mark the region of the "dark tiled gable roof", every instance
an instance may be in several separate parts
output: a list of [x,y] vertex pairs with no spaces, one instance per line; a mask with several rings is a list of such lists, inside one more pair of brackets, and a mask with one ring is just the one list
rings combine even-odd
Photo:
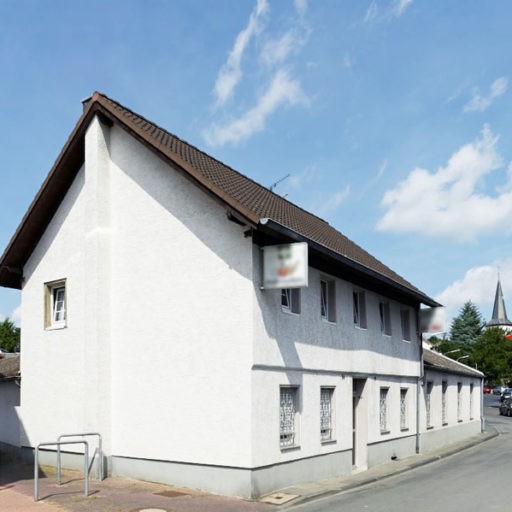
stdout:
[[448,357],[428,349],[424,349],[424,364],[426,369],[431,368],[431,369],[445,372],[454,373],[475,377],[482,377],[485,375],[477,370],[453,360]]
[[[102,94],[96,93],[84,103],[85,110],[69,140],[33,204],[44,195],[45,187],[50,185],[52,174],[57,174],[67,157],[67,151],[73,147],[73,141],[83,135],[84,127],[96,112],[103,116],[108,122],[117,123],[149,147],[160,156],[165,158],[178,167],[201,186],[226,204],[231,210],[254,227],[262,226],[262,219],[269,219],[274,223],[303,237],[306,241],[315,243],[320,249],[324,248],[332,255],[341,257],[346,263],[356,265],[363,273],[367,271],[378,278],[385,278],[389,285],[398,287],[405,293],[413,294],[415,300],[430,305],[437,305],[434,301],[335,229],[323,220],[304,210],[186,142]],[[0,261],[0,284],[2,284],[1,266],[13,243],[13,240]]]

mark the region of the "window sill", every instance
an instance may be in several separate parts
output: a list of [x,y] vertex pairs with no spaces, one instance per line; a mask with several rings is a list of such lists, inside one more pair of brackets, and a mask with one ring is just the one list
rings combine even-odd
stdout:
[[63,325],[53,325],[46,327],[45,328],[46,332],[47,331],[59,330],[67,328],[67,325],[65,324],[61,324]]
[[446,422],[442,423],[443,428],[444,427],[449,425],[447,424],[449,423]]
[[293,316],[300,316],[300,313],[294,312],[290,310],[282,308],[281,311],[285,314]]
[[434,428],[434,426],[427,426],[427,430],[433,430]]
[[408,426],[407,428],[401,428],[401,430],[400,428],[401,432],[408,432],[409,430]]
[[321,317],[322,321],[323,322],[330,325],[334,325],[334,326],[336,325],[336,321],[330,320],[324,317]]
[[321,444],[323,445],[336,444],[336,439],[330,439],[326,440],[321,440]]
[[361,327],[360,325],[356,324],[354,324],[354,327],[359,330],[363,330],[366,331],[367,329],[367,327]]
[[300,445],[294,445],[290,446],[281,446],[280,448],[281,452],[284,452],[298,450],[300,449]]
[[380,433],[382,435],[386,435],[390,434],[390,431],[388,430],[381,430]]
[[392,338],[392,334],[389,334],[381,332],[382,336],[385,338],[390,338],[388,339]]

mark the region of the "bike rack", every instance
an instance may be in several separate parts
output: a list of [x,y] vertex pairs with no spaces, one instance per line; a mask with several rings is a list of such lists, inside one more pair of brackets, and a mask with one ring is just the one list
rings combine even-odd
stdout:
[[39,458],[39,449],[43,446],[58,446],[60,452],[60,445],[65,445],[84,444],[84,496],[87,497],[89,493],[89,478],[88,474],[89,464],[89,453],[88,442],[84,440],[79,440],[77,441],[65,441],[49,442],[39,443],[35,449],[34,470],[34,500],[36,503],[39,499],[39,466],[38,462]]
[[[102,481],[104,478],[104,458],[102,448],[102,437],[100,433],[94,432],[86,432],[88,433],[83,433],[63,434],[58,437],[58,442],[60,443],[62,438],[79,437],[94,436],[98,436],[98,452],[99,458],[98,471],[98,480]],[[61,485],[61,454],[60,445],[57,445],[57,481],[58,485]],[[92,465],[94,457],[94,454],[90,464]]]

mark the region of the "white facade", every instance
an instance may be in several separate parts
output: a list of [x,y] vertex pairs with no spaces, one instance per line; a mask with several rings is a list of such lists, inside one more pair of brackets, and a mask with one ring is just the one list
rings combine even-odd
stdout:
[[[23,270],[22,313],[22,391],[21,396],[22,446],[31,447],[69,432],[100,431],[112,473],[241,496],[256,496],[296,482],[339,475],[414,453],[419,444],[418,401],[425,417],[418,385],[421,374],[416,309],[310,267],[308,288],[301,289],[300,314],[283,311],[280,290],[261,290],[261,251],[242,226],[227,219],[225,207],[115,124],[110,128],[94,117],[85,134],[85,162]],[[47,311],[52,283],[64,283],[66,294],[66,324],[50,326]],[[293,442],[285,447],[280,416],[284,394],[294,405]],[[321,318],[320,281],[329,282],[331,319]],[[354,292],[362,302],[358,326],[354,321]],[[479,403],[474,402],[474,418],[464,414],[460,423],[471,423],[480,416]],[[403,314],[409,318],[409,335],[403,335]],[[387,311],[385,334],[381,327],[383,310]]]

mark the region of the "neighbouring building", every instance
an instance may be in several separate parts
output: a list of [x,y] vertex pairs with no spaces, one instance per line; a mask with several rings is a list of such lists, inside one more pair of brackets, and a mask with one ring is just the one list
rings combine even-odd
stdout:
[[[481,378],[433,365],[423,376],[421,335],[417,332],[420,306],[437,307],[436,302],[328,224],[102,94],[96,93],[84,103],[84,112],[0,260],[0,285],[22,290],[21,405],[16,408],[20,434],[17,445],[28,455],[39,442],[55,440],[62,433],[96,431],[102,433],[109,473],[193,487],[224,494],[255,497],[290,484],[350,473],[421,450],[421,436],[440,432],[432,443],[448,442],[480,431]],[[262,247],[304,242],[308,244],[308,287],[262,290]],[[449,401],[442,422],[427,389]],[[461,404],[460,414],[453,415],[455,385]]]

